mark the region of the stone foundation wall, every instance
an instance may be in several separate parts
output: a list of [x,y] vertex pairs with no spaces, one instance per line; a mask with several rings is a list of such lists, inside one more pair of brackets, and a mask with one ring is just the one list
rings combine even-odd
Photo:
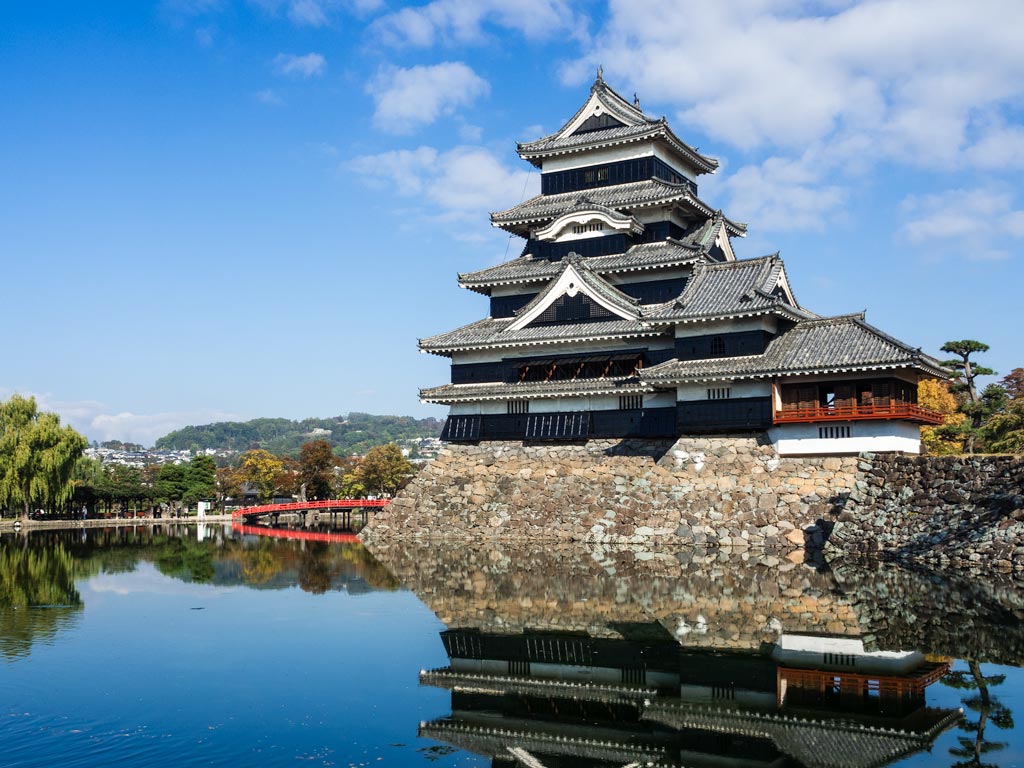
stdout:
[[1003,456],[951,457],[868,456],[863,457],[860,465],[863,475],[828,537],[825,551],[830,559],[853,556],[876,556],[925,566],[980,571],[1024,572],[1024,457]]
[[821,536],[814,524],[841,508],[859,481],[857,457],[780,458],[764,437],[737,435],[660,441],[592,440],[585,444],[527,445],[517,442],[487,442],[476,445],[450,445],[361,532],[364,539],[555,540],[615,544],[671,542],[707,547],[786,549],[805,546],[805,529],[811,528],[811,536]]

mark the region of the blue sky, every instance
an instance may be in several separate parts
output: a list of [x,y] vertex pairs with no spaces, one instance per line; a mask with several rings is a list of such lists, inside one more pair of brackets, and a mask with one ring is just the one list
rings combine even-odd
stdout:
[[31,394],[89,436],[145,442],[185,424],[263,416],[331,416],[351,411],[442,416],[444,409],[418,403],[417,389],[448,380],[447,359],[418,354],[415,341],[486,315],[486,299],[457,287],[456,276],[516,256],[523,244],[490,227],[488,215],[539,191],[539,175],[515,154],[515,141],[533,140],[558,128],[582,104],[599,63],[611,85],[655,115],[667,115],[679,136],[722,161],[718,173],[701,179],[700,197],[750,227],[736,246],[741,259],[781,250],[799,302],[822,315],[867,310],[870,323],[933,354],[948,339],[976,338],[992,345],[984,360],[1002,374],[1024,364],[1024,195],[1020,178],[1024,165],[1024,3],[942,0],[669,3],[640,0],[570,3],[559,0],[444,0],[408,5],[380,0],[172,0],[75,2],[4,3],[0,52],[0,246],[5,280],[0,312],[0,395]]

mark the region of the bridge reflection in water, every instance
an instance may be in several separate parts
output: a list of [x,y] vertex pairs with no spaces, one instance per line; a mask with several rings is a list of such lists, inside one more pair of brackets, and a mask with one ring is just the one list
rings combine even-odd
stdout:
[[[926,691],[949,671],[952,652],[936,652],[949,638],[911,636],[910,646],[891,636],[880,646],[878,621],[897,629],[904,613],[931,616],[893,589],[882,589],[883,575],[870,584],[851,578],[852,589],[844,592],[842,575],[774,559],[679,561],[675,554],[607,550],[522,553],[493,544],[475,551],[433,543],[427,547],[374,545],[371,551],[449,627],[440,634],[449,665],[420,672],[420,684],[450,691],[452,714],[420,724],[419,735],[488,757],[494,765],[560,768],[583,766],[805,766],[809,768],[865,768],[887,765],[918,752],[930,750],[939,735],[962,721],[960,708],[929,706]],[[994,625],[990,639],[1016,664],[1021,632],[1019,620],[1006,636]],[[934,582],[927,583],[921,600],[941,598]],[[1009,616],[1002,605],[992,615]],[[987,609],[978,602],[975,618]],[[880,605],[891,594],[893,606]],[[981,631],[975,641],[988,642]]]
[[[389,504],[390,499],[332,499],[300,502],[292,502],[246,507],[232,512],[232,527],[235,532],[243,534],[332,543],[355,543],[359,541],[355,535],[367,522],[370,513]],[[288,525],[296,522],[300,528]]]

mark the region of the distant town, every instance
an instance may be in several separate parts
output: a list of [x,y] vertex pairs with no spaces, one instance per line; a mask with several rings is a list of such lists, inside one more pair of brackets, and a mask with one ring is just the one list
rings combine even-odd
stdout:
[[[195,450],[150,448],[135,443],[112,440],[98,443],[94,440],[90,447],[85,449],[84,456],[104,464],[119,465],[141,468],[156,465],[174,465],[187,463],[197,456],[207,456],[213,458],[218,466],[226,466],[234,462],[244,451],[232,449],[208,448]],[[417,465],[427,462],[435,457],[442,446],[441,439],[434,437],[396,441],[405,459]],[[355,453],[352,457],[358,457],[363,454]]]

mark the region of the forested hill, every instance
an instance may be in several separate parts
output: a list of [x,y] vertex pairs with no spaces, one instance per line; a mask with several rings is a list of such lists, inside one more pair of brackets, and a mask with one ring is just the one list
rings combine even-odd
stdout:
[[219,449],[245,451],[254,448],[262,448],[278,455],[298,456],[302,444],[318,438],[330,442],[340,455],[363,454],[373,446],[399,441],[427,437],[438,437],[443,425],[441,421],[431,418],[417,420],[411,417],[395,416],[379,416],[354,412],[347,415],[324,419],[312,418],[296,421],[280,418],[262,418],[244,422],[221,422],[198,426],[190,426],[171,432],[155,442],[155,449],[180,450]]

